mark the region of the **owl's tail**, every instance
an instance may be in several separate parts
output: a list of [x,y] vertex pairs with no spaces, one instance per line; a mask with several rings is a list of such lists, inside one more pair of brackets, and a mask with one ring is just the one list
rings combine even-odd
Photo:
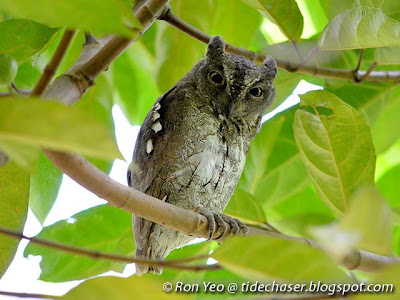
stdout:
[[[136,273],[139,277],[140,276],[143,274],[151,273],[158,274],[158,275],[162,274],[163,269],[161,266],[157,266],[145,264],[136,263]],[[140,249],[136,249],[136,254],[135,258],[140,259],[151,259],[150,256],[145,253],[146,252]]]

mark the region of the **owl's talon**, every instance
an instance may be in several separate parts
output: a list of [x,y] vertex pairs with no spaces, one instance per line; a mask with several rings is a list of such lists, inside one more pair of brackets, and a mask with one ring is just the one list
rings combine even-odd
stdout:
[[213,236],[213,240],[217,241],[223,237],[226,233],[228,231],[229,227],[226,222],[224,222],[223,216],[225,215],[218,213],[213,213],[215,220],[218,225],[218,232],[221,227],[222,233],[218,236],[220,237],[214,238],[214,236],[216,233],[214,230]]
[[[221,213],[216,213],[212,212],[208,209],[202,206],[198,206],[197,206],[194,211],[206,217],[209,223],[209,227],[210,235],[207,241],[213,240],[217,241],[224,237],[227,233],[229,229],[229,235],[236,235],[240,233],[247,236],[249,230],[247,226],[239,220],[237,219]],[[218,237],[214,238],[214,237],[218,231]]]
[[249,228],[243,223],[239,220],[237,219],[235,219],[237,223],[240,228],[240,232],[241,231],[243,235],[247,235],[249,232]]
[[208,209],[200,205],[196,207],[194,211],[202,215],[207,218],[208,222],[210,235],[207,241],[211,241],[213,237],[214,233],[216,229],[216,222],[214,216],[214,214]]
[[240,229],[240,228],[237,222],[237,221],[241,222],[238,220],[223,214],[222,217],[225,222],[229,224],[231,228],[230,231],[230,235],[235,235],[239,233]]

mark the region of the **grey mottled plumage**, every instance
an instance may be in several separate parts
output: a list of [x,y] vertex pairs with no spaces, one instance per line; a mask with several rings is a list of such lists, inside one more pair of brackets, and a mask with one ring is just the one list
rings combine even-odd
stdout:
[[[200,61],[173,87],[156,101],[146,118],[140,130],[128,176],[129,186],[162,200],[181,207],[192,210],[198,207],[217,213],[221,213],[229,201],[242,173],[250,143],[260,125],[262,116],[274,95],[273,83],[277,70],[275,61],[269,56],[261,67],[244,58],[224,53],[225,44],[221,38],[217,36],[211,39],[207,51],[206,58]],[[162,260],[174,249],[192,241],[192,237],[138,217],[133,217],[133,228],[136,245],[136,257]],[[160,267],[137,264],[137,274],[150,272],[161,273]],[[220,217],[239,228],[233,219],[221,214],[214,214],[214,218],[221,220]]]

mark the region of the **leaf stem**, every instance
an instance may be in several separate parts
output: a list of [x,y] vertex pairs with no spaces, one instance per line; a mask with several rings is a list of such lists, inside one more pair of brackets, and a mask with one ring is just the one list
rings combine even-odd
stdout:
[[303,62],[303,58],[301,53],[296,42],[292,41],[294,42],[291,42],[294,49],[299,59],[301,65]]
[[[364,51],[364,49],[361,49],[359,55],[359,57],[357,65],[355,69],[354,68],[355,76],[356,76],[360,68],[362,62]],[[355,80],[357,80],[356,77]]]

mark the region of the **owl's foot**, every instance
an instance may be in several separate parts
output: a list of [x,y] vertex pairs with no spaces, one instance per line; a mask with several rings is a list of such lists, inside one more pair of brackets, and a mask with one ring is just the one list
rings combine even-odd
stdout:
[[213,240],[217,241],[223,237],[229,232],[231,236],[232,235],[236,235],[240,233],[244,235],[248,235],[248,227],[238,219],[229,216],[222,213],[217,213],[213,212],[206,208],[202,206],[197,206],[195,209],[196,212],[206,217],[208,221],[210,234],[208,240]]

